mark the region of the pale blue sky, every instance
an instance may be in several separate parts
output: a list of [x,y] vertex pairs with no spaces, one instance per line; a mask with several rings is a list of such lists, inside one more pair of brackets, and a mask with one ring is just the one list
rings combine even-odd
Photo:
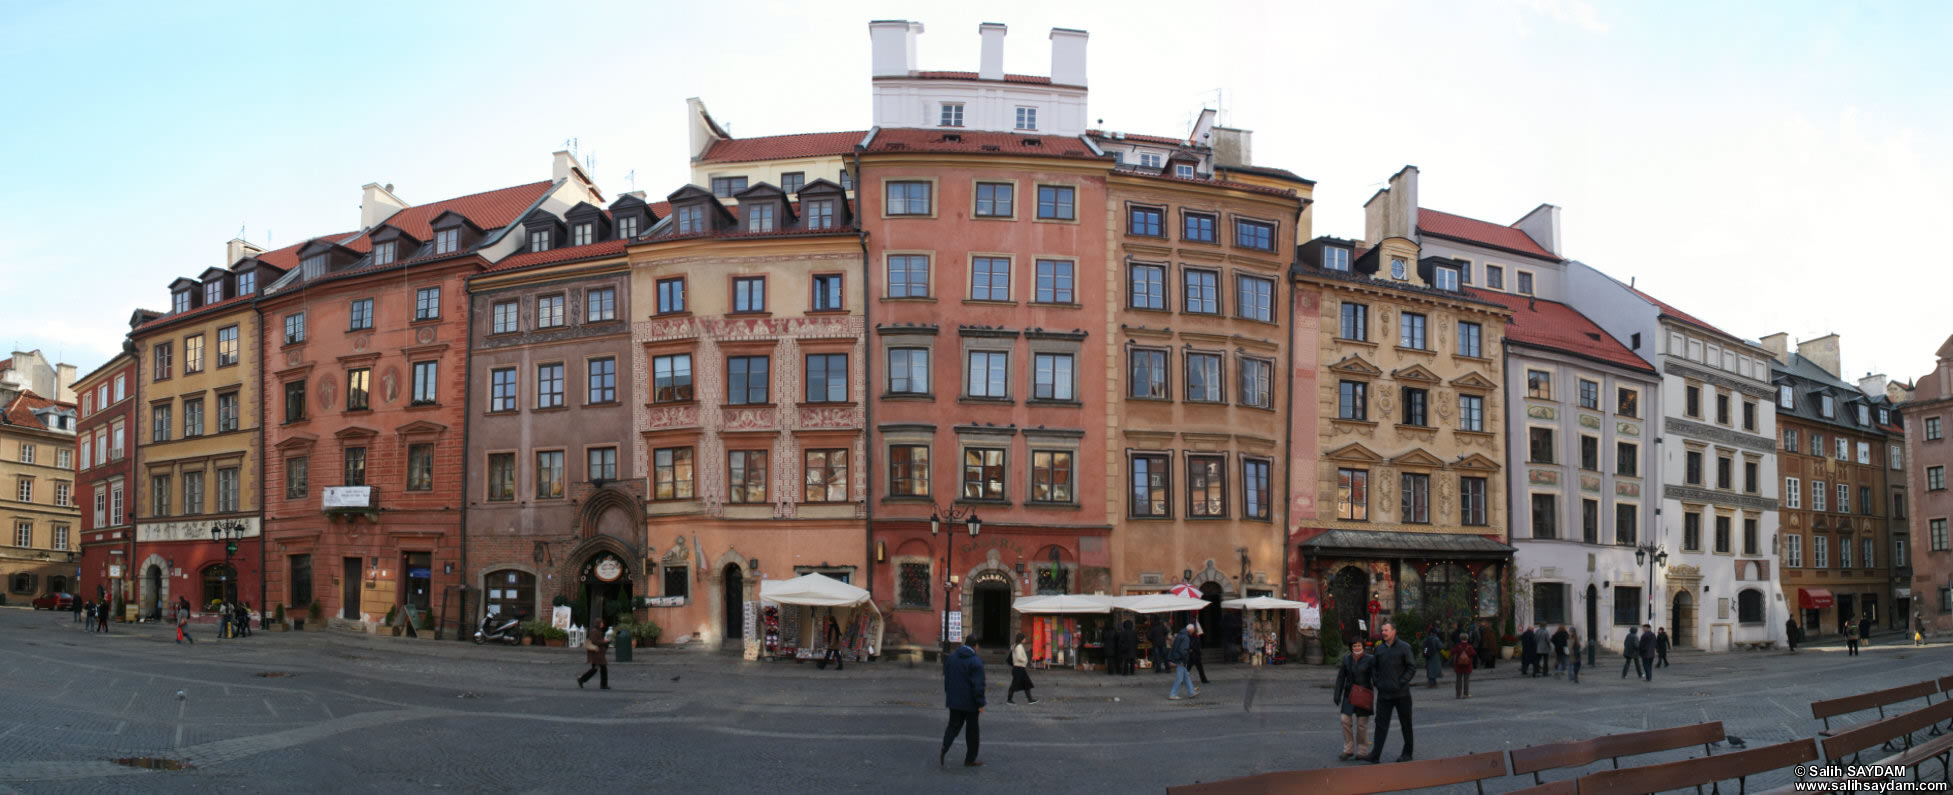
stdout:
[[1230,122],[1255,130],[1255,160],[1318,179],[1315,233],[1360,236],[1362,201],[1404,163],[1420,166],[1423,205],[1507,223],[1543,201],[1563,206],[1566,252],[1742,335],[1842,333],[1846,373],[1918,377],[1953,327],[1944,309],[1953,281],[1931,254],[1907,244],[1952,219],[1948,88],[1953,15],[1944,4],[1765,3],[1589,3],[1571,0],[1498,2],[986,4],[981,11],[894,3],[650,3],[8,4],[0,7],[0,73],[8,76],[0,141],[8,178],[0,183],[0,275],[8,286],[0,343],[43,349],[88,371],[114,353],[133,307],[165,308],[167,283],[217,264],[232,235],[275,246],[356,226],[360,184],[377,180],[414,203],[547,178],[550,153],[575,136],[610,196],[634,186],[661,197],[687,178],[684,98],[698,95],[741,136],[868,127],[868,19],[907,18],[925,22],[919,57],[923,68],[975,69],[979,21],[1009,24],[1007,70],[1048,74],[1048,27],[1088,29],[1092,117],[1117,130],[1182,135],[1191,114],[1223,88]]

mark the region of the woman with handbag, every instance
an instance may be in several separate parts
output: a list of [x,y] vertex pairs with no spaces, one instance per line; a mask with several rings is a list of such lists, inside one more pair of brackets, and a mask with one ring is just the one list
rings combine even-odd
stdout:
[[583,646],[590,668],[576,680],[580,690],[593,675],[600,677],[600,689],[608,689],[608,671],[606,650],[610,642],[609,633],[610,627],[608,621],[600,621],[596,630],[586,635]]
[[1011,650],[1011,682],[1007,691],[1006,703],[1013,703],[1014,694],[1020,690],[1025,692],[1029,704],[1039,703],[1032,693],[1033,685],[1028,674],[1030,655],[1026,637],[1024,633],[1018,633]]
[[1333,703],[1339,706],[1343,740],[1342,753],[1338,756],[1339,761],[1369,756],[1372,738],[1368,724],[1374,705],[1374,693],[1372,689],[1372,660],[1366,656],[1364,643],[1358,639],[1350,644],[1349,653],[1343,656],[1339,665],[1337,681],[1332,694]]

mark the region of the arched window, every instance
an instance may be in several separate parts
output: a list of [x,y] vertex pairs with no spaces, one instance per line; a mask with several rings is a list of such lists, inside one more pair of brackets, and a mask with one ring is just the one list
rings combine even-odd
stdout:
[[48,587],[49,591],[56,593],[64,593],[68,591],[68,584],[65,577],[57,575],[50,577]]
[[512,616],[521,613],[533,614],[535,609],[535,580],[533,575],[519,570],[501,570],[489,573],[484,582],[485,596],[484,605],[488,615],[500,616],[507,615]]
[[237,591],[236,572],[232,567],[220,563],[207,566],[202,573],[202,588],[203,600],[200,606],[207,611],[213,609],[216,603],[235,600]]
[[16,573],[10,579],[10,592],[17,594],[27,594],[31,593],[34,587],[34,578],[32,574],[26,573]]
[[1747,589],[1739,592],[1738,599],[1738,619],[1740,623],[1749,624],[1760,624],[1764,622],[1764,598],[1761,591],[1754,589]]

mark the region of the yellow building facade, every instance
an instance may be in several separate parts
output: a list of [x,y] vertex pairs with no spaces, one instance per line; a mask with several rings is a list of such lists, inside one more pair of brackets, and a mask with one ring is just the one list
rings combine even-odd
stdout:
[[79,510],[75,507],[73,462],[76,420],[75,406],[41,397],[29,390],[0,395],[0,489],[0,522],[4,522],[4,537],[0,537],[0,580],[4,580],[6,604],[23,604],[45,592],[74,592],[79,554]]

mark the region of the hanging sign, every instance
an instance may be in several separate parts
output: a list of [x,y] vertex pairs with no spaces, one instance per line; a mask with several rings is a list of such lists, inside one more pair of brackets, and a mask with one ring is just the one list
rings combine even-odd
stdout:
[[948,632],[950,638],[959,640],[963,637],[962,624],[962,611],[948,611]]
[[622,563],[615,558],[606,558],[595,565],[594,573],[599,580],[606,582],[614,582],[622,575]]

